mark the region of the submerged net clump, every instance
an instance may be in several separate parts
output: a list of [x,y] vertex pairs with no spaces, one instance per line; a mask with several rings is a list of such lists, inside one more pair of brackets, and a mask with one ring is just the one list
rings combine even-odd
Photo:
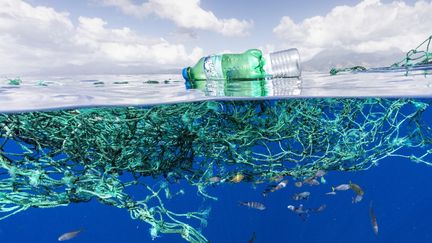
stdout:
[[[3,219],[31,207],[40,208],[56,207],[96,199],[102,203],[126,209],[132,217],[149,223],[151,236],[156,237],[160,233],[175,233],[192,242],[207,242],[199,227],[205,224],[209,210],[190,212],[173,212],[168,209],[165,202],[172,197],[169,192],[170,182],[185,181],[195,186],[204,197],[214,198],[204,190],[213,182],[211,178],[218,177],[222,183],[234,183],[235,176],[241,174],[245,182],[269,181],[276,176],[289,176],[299,180],[312,175],[318,170],[331,171],[355,171],[369,169],[388,156],[398,156],[430,165],[431,127],[422,117],[430,102],[407,99],[289,99],[291,100],[267,101],[205,102],[156,106],[148,108],[102,108],[21,113],[0,115],[0,212]],[[130,190],[147,191],[141,198],[130,195]],[[157,186],[146,183],[149,177],[161,181]],[[408,150],[413,148],[422,148],[421,152]]]

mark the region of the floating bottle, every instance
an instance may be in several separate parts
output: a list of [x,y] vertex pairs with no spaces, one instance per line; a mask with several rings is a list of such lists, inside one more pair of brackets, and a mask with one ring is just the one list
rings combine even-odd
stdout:
[[240,54],[230,54],[212,55],[201,58],[195,66],[184,68],[182,74],[185,80],[189,82],[193,81],[214,80],[257,80],[269,78],[300,77],[301,73],[300,59],[298,51],[296,48],[282,51],[274,52],[269,55],[270,62],[266,62],[260,50],[256,49],[252,49]]

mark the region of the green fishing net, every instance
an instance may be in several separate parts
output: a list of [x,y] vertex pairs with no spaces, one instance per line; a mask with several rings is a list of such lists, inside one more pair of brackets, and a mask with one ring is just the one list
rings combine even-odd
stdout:
[[[29,208],[48,208],[89,201],[95,199],[104,204],[127,210],[132,218],[150,223],[150,235],[155,238],[162,233],[176,233],[191,242],[208,242],[200,228],[205,227],[210,208],[188,212],[173,212],[165,205],[175,196],[181,197],[182,191],[171,191],[172,184],[180,181],[193,185],[205,199],[217,199],[205,191],[215,181],[211,178],[220,178],[220,184],[239,182],[232,179],[241,173],[244,182],[253,183],[268,181],[277,176],[288,176],[296,180],[307,178],[319,170],[330,171],[350,171],[367,170],[386,157],[398,156],[430,165],[431,123],[423,118],[430,101],[406,99],[287,99],[287,100],[204,102],[164,105],[149,107],[95,108],[73,110],[43,111],[0,115],[0,218],[4,219]],[[134,190],[144,191],[141,198],[130,194]],[[408,149],[427,148],[417,152]],[[149,183],[149,178],[160,183]]]
[[432,36],[428,37],[428,38],[415,48],[407,52],[405,57],[401,60],[399,62],[395,63],[388,67],[366,68],[362,66],[358,66],[343,68],[333,68],[329,71],[331,75],[335,75],[339,73],[354,72],[360,72],[364,71],[375,72],[398,71],[404,71],[408,75],[410,71],[418,70],[422,70],[426,73],[432,69],[432,51],[430,48],[431,46]]

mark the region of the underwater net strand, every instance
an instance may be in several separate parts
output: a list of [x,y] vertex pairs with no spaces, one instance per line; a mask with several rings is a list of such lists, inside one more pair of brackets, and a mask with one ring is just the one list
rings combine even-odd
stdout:
[[[290,100],[266,101],[206,102],[157,106],[148,108],[103,108],[10,114],[0,114],[0,218],[4,219],[29,208],[49,208],[97,199],[101,203],[128,210],[132,218],[150,223],[150,236],[155,239],[161,233],[176,233],[191,242],[208,242],[200,230],[205,226],[210,209],[195,212],[177,213],[170,211],[165,205],[170,199],[183,195],[182,191],[175,193],[170,191],[170,184],[183,180],[196,187],[199,193],[206,198],[217,199],[206,192],[206,187],[214,184],[211,178],[220,178],[220,183],[236,183],[236,175],[241,175],[244,182],[257,183],[270,181],[276,176],[288,176],[301,180],[315,174],[318,170],[331,171],[350,171],[367,170],[386,157],[398,156],[429,165],[432,151],[430,121],[423,120],[423,113],[431,103],[408,99],[294,99]],[[142,198],[130,195],[131,190],[148,191]],[[421,154],[405,150],[422,147],[430,149]],[[161,181],[155,185],[150,185],[145,181],[149,176]]]
[[356,72],[405,72],[407,76],[410,71],[416,71],[420,70],[427,74],[432,68],[432,50],[429,48],[431,47],[432,35],[416,47],[407,52],[405,57],[400,61],[395,63],[388,67],[370,68],[366,68],[362,66],[357,66],[345,68],[333,68],[329,71],[331,75],[335,75],[339,73]]

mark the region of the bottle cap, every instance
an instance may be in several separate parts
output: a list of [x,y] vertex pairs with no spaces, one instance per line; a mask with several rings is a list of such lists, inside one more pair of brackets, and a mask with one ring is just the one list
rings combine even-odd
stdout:
[[188,68],[183,68],[182,73],[182,75],[185,80],[185,81],[190,82],[189,76],[188,73]]

